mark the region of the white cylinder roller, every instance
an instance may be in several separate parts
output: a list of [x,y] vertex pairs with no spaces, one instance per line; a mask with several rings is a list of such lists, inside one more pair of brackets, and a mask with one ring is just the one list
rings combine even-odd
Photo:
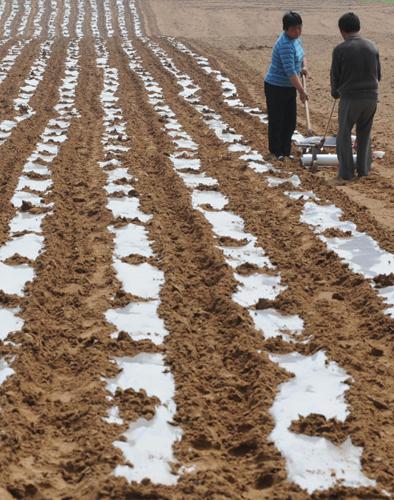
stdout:
[[[322,166],[338,166],[338,158],[336,154],[318,154],[316,158],[317,162],[317,165]],[[301,156],[302,165],[305,166],[311,166],[312,164],[312,154],[305,154]],[[353,158],[355,162],[356,160],[356,155],[353,155]]]

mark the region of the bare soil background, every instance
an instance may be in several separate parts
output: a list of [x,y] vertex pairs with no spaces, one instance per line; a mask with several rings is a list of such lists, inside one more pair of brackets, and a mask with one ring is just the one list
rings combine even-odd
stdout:
[[[184,129],[199,146],[202,170],[218,179],[219,190],[229,198],[228,208],[244,218],[246,228],[280,270],[282,283],[288,287],[273,304],[279,312],[301,315],[306,326],[301,340],[311,337],[310,343],[295,342],[291,347],[279,338],[267,340],[257,331],[247,310],[232,300],[237,284],[206,219],[192,207],[190,192],[173,169],[169,156],[175,151],[139,77],[130,70],[120,37],[117,6],[110,0],[115,36],[107,39],[103,1],[85,2],[84,36],[80,42],[79,78],[75,102],[81,116],[73,118],[67,137],[52,165],[53,188],[48,197],[55,209],[44,221],[45,250],[34,263],[36,275],[23,298],[0,293],[0,305],[20,307],[25,326],[0,344],[0,353],[9,360],[15,373],[0,386],[0,499],[25,498],[48,499],[208,499],[303,499],[311,497],[287,479],[285,460],[268,437],[274,425],[270,410],[280,384],[291,377],[268,358],[270,352],[285,353],[294,349],[307,356],[324,349],[330,361],[336,361],[352,378],[346,397],[351,414],[343,425],[315,414],[292,423],[293,431],[341,442],[346,436],[363,449],[362,468],[366,475],[377,480],[377,489],[337,487],[313,496],[317,498],[384,498],[382,489],[394,493],[394,427],[392,409],[394,389],[393,321],[386,314],[383,302],[364,278],[354,273],[333,254],[300,219],[302,203],[284,197],[281,189],[268,188],[265,178],[246,168],[202,121],[200,115],[180,97],[175,79],[159,63],[151,51],[135,36],[130,12],[126,10],[126,26],[142,63],[162,87],[166,103],[173,109]],[[262,79],[284,10],[295,3],[242,2],[242,9],[234,3],[143,0],[139,4],[145,27],[200,87],[205,100],[258,151],[266,149],[265,124],[224,104],[220,87],[189,58],[173,49],[159,34],[177,35],[201,52],[236,83],[243,102],[263,106]],[[113,241],[107,226],[127,223],[126,219],[113,219],[106,205],[105,176],[98,162],[104,158],[101,95],[104,77],[98,68],[90,23],[93,5],[97,4],[99,30],[108,47],[110,65],[119,71],[118,101],[125,119],[130,148],[122,159],[130,174],[136,177],[135,190],[143,211],[153,216],[146,227],[155,252],[155,265],[165,273],[159,313],[169,333],[162,345],[156,346],[147,340],[136,342],[126,335],[111,338],[114,327],[105,320],[105,311],[135,300],[123,291],[112,267]],[[176,486],[155,485],[148,480],[133,484],[114,476],[114,468],[124,460],[121,452],[113,444],[127,428],[103,421],[110,406],[104,378],[116,376],[113,357],[134,355],[143,352],[162,352],[175,379],[177,412],[174,421],[184,432],[174,451],[179,466],[195,466],[195,471],[181,475]],[[389,153],[367,180],[339,190],[321,183],[324,172],[314,176],[293,164],[306,189],[313,189],[323,201],[331,200],[362,230],[367,231],[385,250],[394,251],[392,224],[392,193],[390,123],[391,96],[389,60],[385,61],[382,103],[375,129],[375,142]],[[25,162],[54,111],[63,74],[68,40],[61,36],[61,21],[66,5],[59,1],[56,36],[48,68],[31,102],[37,114],[17,126],[8,141],[0,147],[0,244],[7,242],[9,222],[16,211],[10,202]],[[356,3],[327,2],[318,13],[312,1],[298,3],[306,25],[305,41],[311,66],[311,103],[316,125],[322,128],[330,105],[328,89],[329,52],[340,36],[330,31],[342,9],[358,7]],[[27,44],[0,89],[1,118],[11,115],[13,99],[39,49],[37,39]],[[125,422],[143,417],[152,419],[154,403],[143,391],[119,391],[115,398]],[[359,6],[363,18],[373,14],[389,34],[391,7]],[[79,5],[72,1],[69,28],[74,37]],[[389,57],[389,40],[379,33],[382,57]],[[47,27],[51,5],[46,0],[42,24]],[[0,46],[0,58],[9,45]],[[32,19],[38,6],[33,2]],[[319,87],[321,102],[315,98]]]

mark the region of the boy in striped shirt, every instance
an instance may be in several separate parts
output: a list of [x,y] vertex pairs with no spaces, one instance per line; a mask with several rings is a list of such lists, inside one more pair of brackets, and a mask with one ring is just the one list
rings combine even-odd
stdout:
[[302,31],[302,18],[298,13],[290,11],[283,16],[283,31],[274,45],[272,53],[272,61],[264,80],[265,91],[269,123],[268,130],[270,155],[265,159],[269,160],[274,159],[282,161],[287,157],[293,158],[291,154],[291,139],[296,127],[297,109],[297,90],[303,103],[308,99],[300,78],[302,74],[307,75],[306,62],[303,46],[300,38]]

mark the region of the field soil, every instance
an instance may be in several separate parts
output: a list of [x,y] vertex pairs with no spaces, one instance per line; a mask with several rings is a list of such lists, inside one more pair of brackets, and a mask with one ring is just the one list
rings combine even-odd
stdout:
[[[0,49],[0,60],[18,39],[28,40],[0,87],[0,120],[14,119],[14,101],[53,23],[54,35],[48,64],[31,100],[34,115],[16,125],[8,139],[0,145],[0,249],[11,240],[10,222],[18,211],[11,201],[26,165],[50,119],[54,119],[70,44],[79,30],[78,77],[69,126],[50,167],[51,188],[42,195],[48,207],[23,206],[30,214],[47,213],[41,228],[44,245],[36,260],[14,255],[6,264],[31,266],[35,273],[21,294],[0,292],[0,309],[17,309],[23,325],[0,340],[1,369],[6,360],[13,372],[0,381],[0,499],[227,499],[386,498],[394,493],[394,323],[371,281],[353,271],[301,220],[303,201],[284,197],[282,187],[270,188],[264,176],[248,168],[208,127],[198,112],[180,96],[180,85],[136,32],[128,1],[33,1],[23,36],[17,33],[27,4],[23,0]],[[368,178],[339,189],[324,183],[336,173],[332,168],[312,174],[296,163],[290,166],[307,190],[313,190],[323,203],[334,203],[359,230],[367,232],[384,251],[393,253],[394,107],[394,64],[391,53],[394,40],[394,5],[327,0],[318,7],[316,1],[218,1],[140,0],[136,3],[143,31],[172,57],[175,64],[198,84],[205,104],[211,107],[257,151],[266,152],[266,124],[225,104],[219,83],[203,72],[191,57],[175,49],[165,37],[176,37],[205,57],[235,84],[244,103],[265,109],[262,80],[280,24],[281,15],[288,7],[300,11],[305,21],[304,41],[310,67],[309,90],[314,129],[321,133],[331,106],[328,74],[332,47],[341,40],[336,28],[337,17],[347,9],[359,12],[367,35],[378,43],[384,67],[379,109],[374,128],[374,146],[387,152]],[[247,308],[233,300],[238,284],[204,213],[193,206],[190,192],[170,161],[175,144],[148,98],[146,89],[124,50],[125,38],[131,40],[140,64],[162,88],[165,100],[197,147],[202,171],[218,180],[217,188],[228,198],[227,209],[243,219],[246,228],[279,271],[284,291],[271,305],[285,315],[300,315],[304,322],[304,333],[290,345],[279,338],[266,338],[255,327]],[[349,414],[344,423],[315,414],[293,422],[291,431],[326,438],[338,445],[350,436],[353,444],[362,448],[361,465],[364,475],[376,481],[376,487],[351,488],[340,485],[311,495],[288,479],[286,461],[269,437],[276,423],[270,411],[281,385],[292,378],[269,355],[296,351],[307,357],[324,350],[329,362],[335,362],[349,375],[345,398]],[[134,182],[127,194],[115,191],[114,198],[138,200],[140,212],[151,216],[143,227],[153,250],[150,256],[127,254],[122,263],[153,265],[164,274],[158,313],[168,333],[162,344],[135,339],[109,322],[106,311],[138,302],[138,297],[122,289],[120,277],[115,271],[113,229],[130,224],[143,225],[139,217],[116,216],[109,210],[106,172],[101,163],[111,157],[105,149],[103,95],[105,73],[98,63],[97,48],[102,42],[108,50],[108,65],[120,83],[105,90],[115,92],[125,130],[119,137],[123,175],[115,181],[124,188],[129,176]],[[111,400],[106,382],[119,374],[113,359],[143,354],[161,354],[174,379],[176,412],[170,425],[182,429],[182,437],[173,448],[179,480],[171,486],[149,481],[129,482],[113,473],[125,459],[118,445],[131,422],[154,417],[158,401],[145,390],[118,389]],[[5,0],[0,22],[2,33],[15,1]],[[119,425],[106,419],[115,403],[123,420]],[[305,131],[304,113],[299,107],[299,129]],[[257,269],[245,266],[237,271],[247,276]],[[385,286],[394,284],[394,276],[383,276]],[[125,8],[124,26],[120,21],[119,3]],[[39,36],[33,37],[35,26],[43,27]],[[99,37],[92,36],[95,18]],[[112,25],[114,36],[108,36],[108,25]],[[51,22],[51,8],[58,7]]]

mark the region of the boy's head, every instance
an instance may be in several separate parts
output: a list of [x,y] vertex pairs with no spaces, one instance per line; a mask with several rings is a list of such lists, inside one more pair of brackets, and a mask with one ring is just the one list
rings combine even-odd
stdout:
[[289,11],[284,15],[282,19],[283,25],[283,29],[289,37],[293,39],[297,38],[301,36],[302,30],[302,20],[301,16],[297,13],[293,11]]

